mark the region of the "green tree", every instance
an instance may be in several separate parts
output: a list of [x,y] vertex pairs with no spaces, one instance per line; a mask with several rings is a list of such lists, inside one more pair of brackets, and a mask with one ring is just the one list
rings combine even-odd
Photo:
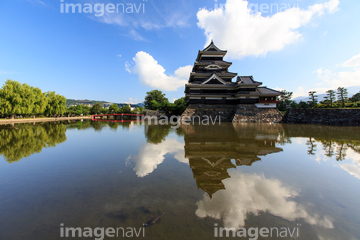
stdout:
[[83,112],[83,106],[82,105],[78,105],[75,107],[76,111],[76,115],[81,115]]
[[277,108],[281,111],[286,111],[289,107],[296,106],[293,104],[297,104],[293,101],[291,101],[291,100],[293,93],[294,92],[289,92],[285,90],[280,91],[284,94],[280,95],[279,99],[281,102],[277,104]]
[[310,106],[308,102],[300,101],[298,105],[300,107],[298,108],[305,109],[310,108]]
[[187,106],[187,101],[186,103],[185,97],[181,97],[183,98],[180,98],[174,101],[174,105],[172,114],[177,115],[181,115],[185,110]]
[[87,106],[83,105],[82,109],[83,115],[87,116],[88,114],[89,116],[90,112],[91,108]]
[[360,100],[360,92],[358,93],[357,93],[350,98],[349,100],[352,102],[359,102]]
[[90,112],[92,113],[90,114],[95,114],[95,115],[99,113],[101,113],[101,111],[103,107],[103,105],[101,103],[97,102],[98,103],[94,103],[93,107],[92,107]]
[[60,115],[60,116],[66,112],[66,99],[65,97],[55,93],[54,91],[50,91],[46,93],[46,96],[48,100],[48,102],[47,106],[45,110],[45,114],[48,116],[51,116]]
[[294,92],[289,92],[285,90],[280,91],[284,94],[280,95],[280,101],[282,101],[291,100],[293,93]]
[[67,108],[66,114],[71,116],[76,114],[76,107],[75,106],[71,106]]
[[161,110],[162,107],[166,107],[168,102],[169,102],[167,98],[166,99],[165,94],[158,90],[154,90],[147,92],[144,103],[146,108],[150,110]]
[[109,109],[109,113],[113,114],[117,112],[119,109],[117,104],[114,103],[110,105]]
[[335,91],[333,90],[328,90],[327,92],[326,90],[327,96],[327,98],[326,99],[330,105],[331,108],[333,106],[333,102],[336,100]]
[[2,115],[9,116],[13,119],[15,115],[28,114],[32,112],[32,107],[31,100],[26,98],[31,94],[30,87],[25,84],[21,84],[17,81],[7,80],[3,86],[0,92],[0,100],[1,98],[0,106],[0,110]]
[[309,91],[309,99],[310,99],[309,103],[311,107],[315,107],[316,106],[318,101],[317,98],[319,96],[315,95],[316,93],[316,91]]
[[109,113],[109,109],[105,108],[102,108],[101,111],[102,114],[108,114]]
[[131,109],[130,105],[123,105],[122,108],[122,113],[127,113],[125,114],[131,113]]
[[34,105],[32,109],[32,113],[35,117],[35,115],[43,114],[45,111],[48,104],[48,99],[45,94],[40,90],[42,89],[31,87],[31,89],[33,93],[34,102],[33,103]]
[[343,87],[339,87],[337,90],[338,98],[341,103],[342,103],[342,107],[344,108],[345,107],[345,103],[348,99],[348,93],[347,89]]

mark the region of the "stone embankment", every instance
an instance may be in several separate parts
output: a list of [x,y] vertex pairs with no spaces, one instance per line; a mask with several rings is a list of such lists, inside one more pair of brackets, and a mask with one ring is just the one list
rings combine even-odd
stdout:
[[195,118],[195,121],[199,121],[198,119],[210,118],[210,120],[214,120],[219,121],[219,117],[221,122],[253,122],[258,123],[263,122],[268,123],[273,122],[273,123],[282,121],[283,115],[276,109],[268,108],[270,109],[262,109],[258,108],[254,105],[247,105],[243,104],[237,105],[212,105],[194,104],[190,104],[181,116],[181,118],[187,117],[189,119]]
[[238,104],[236,113],[232,121],[233,122],[257,123],[277,123],[281,121],[283,117],[283,116],[279,111],[278,109],[274,108],[257,108],[256,106],[252,105],[239,105]]
[[190,104],[181,116],[181,118],[187,117],[188,118],[195,119],[193,120],[199,122],[199,118],[201,120],[205,119],[205,118],[210,120],[219,122],[219,118],[220,118],[220,122],[231,122],[233,118],[236,111],[236,105],[215,105],[195,104]]
[[334,126],[360,126],[360,109],[289,109],[286,113],[281,123],[309,124],[329,125]]

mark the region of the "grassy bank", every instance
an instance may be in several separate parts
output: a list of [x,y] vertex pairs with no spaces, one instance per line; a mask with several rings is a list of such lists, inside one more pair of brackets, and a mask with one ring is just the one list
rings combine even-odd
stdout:
[[39,122],[54,121],[73,120],[87,119],[91,119],[91,116],[82,116],[80,117],[48,117],[34,118],[30,118],[12,119],[0,119],[0,124],[7,124],[18,123],[22,123],[31,122],[29,123],[35,122]]

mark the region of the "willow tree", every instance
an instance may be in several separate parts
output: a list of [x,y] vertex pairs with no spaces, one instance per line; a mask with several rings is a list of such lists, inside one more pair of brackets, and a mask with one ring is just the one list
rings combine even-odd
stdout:
[[49,116],[57,115],[61,115],[65,113],[67,109],[66,108],[66,99],[65,97],[50,91],[46,93],[46,96],[48,101],[47,105],[45,109],[45,114]]
[[45,94],[40,90],[42,89],[31,87],[32,88],[32,92],[34,95],[34,100],[33,102],[34,106],[32,110],[32,114],[35,116],[36,115],[43,114],[45,111],[48,104],[48,99]]
[[28,114],[32,111],[31,96],[31,92],[30,87],[26,84],[21,84],[17,81],[7,80],[0,91],[0,111],[2,115],[9,116],[13,119],[16,114]]

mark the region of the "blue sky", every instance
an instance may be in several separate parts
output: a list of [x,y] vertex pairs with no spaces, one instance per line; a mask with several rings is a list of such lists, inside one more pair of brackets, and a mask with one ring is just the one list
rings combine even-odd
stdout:
[[[271,88],[293,91],[296,96],[306,96],[309,90],[316,90],[321,93],[328,89],[340,87],[360,86],[360,19],[357,12],[360,7],[360,0],[275,0],[252,1],[238,0],[194,1],[180,0],[176,1],[132,0],[43,0],[2,0],[0,4],[0,84],[10,79],[38,87],[45,91],[54,91],[68,98],[104,100],[111,102],[142,102],[147,91],[154,89],[161,89],[171,101],[183,96],[184,87],[198,51],[212,39],[219,48],[228,50],[226,61],[234,62],[229,70],[240,75],[253,75],[256,80]],[[138,8],[139,12],[126,13],[105,11],[101,16],[101,11],[90,13],[80,13],[77,8],[75,13],[61,13],[61,7],[71,3],[80,3],[82,7],[98,4],[121,4]]]

